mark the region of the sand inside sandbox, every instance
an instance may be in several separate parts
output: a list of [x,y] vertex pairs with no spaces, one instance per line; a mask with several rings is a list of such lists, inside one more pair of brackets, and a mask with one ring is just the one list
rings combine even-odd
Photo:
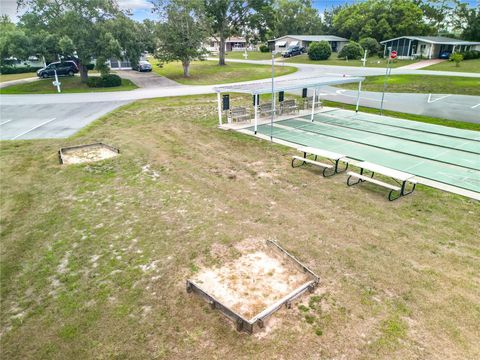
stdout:
[[263,310],[310,280],[307,275],[294,267],[290,260],[261,251],[257,251],[245,255],[230,263],[215,269],[207,269],[197,274],[192,280],[201,288],[223,304],[247,319],[251,319]]
[[93,162],[110,158],[114,157],[118,155],[118,153],[111,149],[105,146],[99,145],[92,146],[88,146],[83,148],[70,149],[66,149],[62,151],[62,158],[64,164],[76,164],[89,162]]

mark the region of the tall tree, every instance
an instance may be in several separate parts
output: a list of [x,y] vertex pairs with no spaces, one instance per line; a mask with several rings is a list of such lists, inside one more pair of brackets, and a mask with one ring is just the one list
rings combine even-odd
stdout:
[[158,2],[155,9],[161,13],[163,20],[159,27],[158,35],[159,39],[158,47],[155,53],[155,57],[165,62],[176,61],[182,61],[183,73],[186,78],[190,76],[189,70],[191,61],[197,59],[207,53],[203,46],[208,36],[204,19],[203,18],[203,3],[199,0],[171,0],[168,2]]
[[26,59],[30,55],[29,51],[31,44],[30,40],[27,36],[23,30],[18,27],[6,16],[2,16],[0,19],[0,64],[3,65],[6,58],[13,57],[21,59]]
[[343,7],[334,17],[333,21],[334,27],[338,35],[357,40],[364,37],[373,37],[379,41],[398,36],[415,34],[418,35],[430,35],[436,33],[435,26],[426,22],[421,8],[410,0],[366,0],[366,1]]
[[[115,0],[68,0],[56,1],[34,0],[18,0],[18,6],[26,8],[26,13],[21,20],[31,32],[44,32],[54,36],[58,39],[58,44],[62,51],[73,50],[79,62],[79,68],[82,81],[86,82],[88,78],[88,72],[87,65],[95,58],[101,66],[103,61],[113,56],[121,57],[123,55],[132,53],[136,57],[139,51],[133,50],[135,46],[130,37],[133,27],[130,20],[120,11]],[[128,59],[134,61],[135,57]],[[61,44],[59,39],[63,39]]]
[[218,40],[220,44],[219,55],[219,65],[225,65],[225,44],[228,37],[234,35],[241,34],[243,29],[247,28],[252,29],[259,29],[259,31],[263,31],[268,28],[268,23],[272,16],[271,5],[272,0],[204,0],[204,6],[210,29],[211,35]]
[[455,29],[461,31],[461,35],[462,39],[466,40],[475,41],[480,41],[480,5],[475,8],[469,8],[467,4],[463,3],[457,6],[455,10],[455,20],[453,25]]
[[273,10],[274,18],[272,26],[271,36],[275,38],[289,34],[294,34],[298,35],[302,34],[311,35],[323,34],[323,28],[322,21],[317,9],[313,8],[311,0],[280,0],[273,5]]

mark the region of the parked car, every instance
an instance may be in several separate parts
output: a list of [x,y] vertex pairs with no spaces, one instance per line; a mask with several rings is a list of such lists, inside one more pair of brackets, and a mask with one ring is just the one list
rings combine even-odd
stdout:
[[37,72],[37,76],[42,78],[55,77],[55,69],[58,76],[72,76],[79,71],[77,64],[73,61],[69,60],[62,62],[56,62],[52,63],[45,67],[38,70]]
[[282,53],[282,56],[286,58],[287,57],[295,56],[297,55],[301,55],[305,50],[304,48],[297,45],[293,46],[290,46],[287,50]]
[[151,72],[152,70],[152,65],[147,61],[139,61],[138,65],[134,69],[140,72],[146,71],[147,72]]
[[450,56],[452,52],[450,51],[442,51],[441,53],[440,51],[439,58],[442,59],[449,59]]

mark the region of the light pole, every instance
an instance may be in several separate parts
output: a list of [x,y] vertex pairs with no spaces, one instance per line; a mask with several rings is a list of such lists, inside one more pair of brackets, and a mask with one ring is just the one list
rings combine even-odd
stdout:
[[270,138],[272,142],[273,140],[273,125],[275,113],[275,96],[274,77],[274,61],[276,52],[273,49],[272,54],[272,77],[271,81],[272,93],[272,107],[271,119]]
[[381,115],[383,115],[383,106],[385,93],[387,85],[387,79],[389,74],[390,68],[390,61],[392,49],[392,47],[388,47],[388,52],[387,65],[386,72],[385,76],[383,89],[381,103]]

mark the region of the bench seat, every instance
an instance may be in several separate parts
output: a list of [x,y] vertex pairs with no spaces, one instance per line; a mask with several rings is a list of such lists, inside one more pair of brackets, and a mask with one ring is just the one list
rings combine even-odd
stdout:
[[333,165],[323,163],[307,158],[306,158],[299,156],[293,156],[292,158],[295,160],[297,160],[312,164],[317,166],[329,169],[333,168]]
[[389,189],[393,191],[400,191],[401,187],[394,185],[375,179],[374,179],[369,176],[361,175],[357,173],[351,171],[346,174],[350,176],[351,177],[353,177],[363,181],[369,182]]

